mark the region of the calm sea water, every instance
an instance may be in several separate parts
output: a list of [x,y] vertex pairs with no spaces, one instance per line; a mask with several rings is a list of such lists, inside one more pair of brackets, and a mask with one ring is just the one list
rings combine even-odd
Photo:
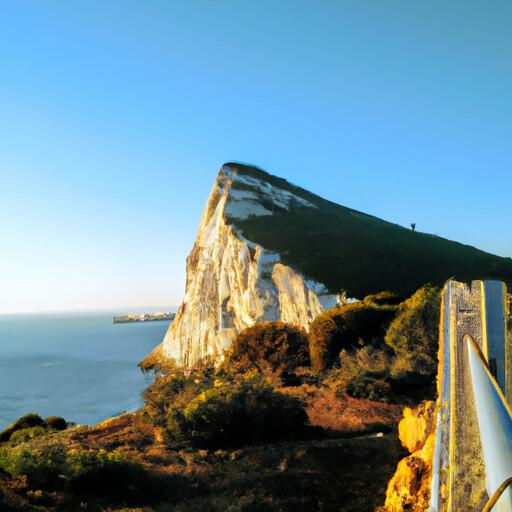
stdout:
[[169,322],[157,322],[112,324],[112,312],[102,313],[47,314],[27,315],[0,315],[0,429],[27,412],[36,412],[42,416],[57,415],[80,424],[92,424],[123,412],[135,409],[141,404],[140,393],[153,378],[150,374],[144,375],[136,364],[155,346],[161,341]]

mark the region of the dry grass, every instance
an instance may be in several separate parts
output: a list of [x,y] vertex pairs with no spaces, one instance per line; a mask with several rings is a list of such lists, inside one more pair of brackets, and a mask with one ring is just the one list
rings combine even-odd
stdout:
[[[95,496],[76,498],[66,493],[65,489],[54,491],[30,489],[24,480],[0,477],[0,509],[16,511],[60,512],[81,510],[90,511],[196,512],[323,511],[372,511],[384,501],[386,485],[403,453],[395,433],[377,436],[373,434],[349,439],[343,437],[377,430],[386,431],[395,426],[400,410],[398,406],[348,398],[338,398],[330,388],[304,385],[297,388],[287,388],[283,390],[304,400],[313,429],[302,438],[291,441],[252,446],[234,450],[198,450],[186,445],[170,445],[163,442],[160,429],[144,421],[138,414],[126,414],[91,427],[78,427],[50,436],[47,441],[56,440],[71,448],[118,450],[142,464],[148,472],[155,475],[156,483],[150,490],[141,489],[133,491],[137,496],[136,502],[109,501]],[[5,506],[1,501],[1,492],[7,495]]]
[[353,398],[346,395],[339,397],[334,390],[326,386],[320,387],[306,385],[294,388],[287,388],[283,390],[304,401],[307,405],[306,410],[311,425],[337,432],[347,434],[359,434],[377,431],[390,431],[396,427],[401,417],[403,406]]

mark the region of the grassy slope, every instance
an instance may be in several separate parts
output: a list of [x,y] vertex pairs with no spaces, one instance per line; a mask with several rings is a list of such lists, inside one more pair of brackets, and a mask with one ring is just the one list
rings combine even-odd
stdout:
[[0,472],[0,510],[15,512],[98,512],[107,510],[111,512],[241,512],[372,512],[384,502],[387,484],[404,452],[394,431],[380,436],[370,433],[377,431],[387,432],[395,428],[400,414],[401,406],[338,397],[328,389],[305,386],[288,390],[305,400],[313,430],[293,440],[226,450],[199,450],[182,443],[163,443],[157,429],[137,414],[126,414],[91,427],[80,427],[48,435],[44,440],[36,439],[34,443],[63,442],[67,448],[118,449],[128,457],[141,463],[147,472],[147,478],[134,482],[129,489],[113,486],[114,494],[69,492],[64,481],[62,488],[33,490],[22,477],[11,479]]
[[[441,284],[451,276],[462,281],[481,278],[500,279],[512,284],[512,259],[499,257],[465,245],[436,236],[413,231],[366,214],[335,204],[254,167],[234,163],[229,166],[238,168],[240,174],[254,177],[291,192],[315,204],[319,209],[305,208],[296,204],[288,211],[280,209],[262,199],[263,205],[273,211],[273,216],[255,217],[244,220],[230,219],[231,223],[248,239],[280,254],[283,261],[299,270],[305,275],[326,284],[333,293],[345,289],[350,296],[361,297],[369,293],[385,290],[390,290],[405,296],[410,294],[425,283]],[[235,188],[247,188],[236,183]]]

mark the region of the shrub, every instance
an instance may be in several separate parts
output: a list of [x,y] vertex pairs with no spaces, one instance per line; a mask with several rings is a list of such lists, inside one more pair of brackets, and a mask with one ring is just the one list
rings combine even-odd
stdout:
[[56,416],[47,417],[44,421],[38,414],[30,413],[17,420],[7,427],[4,431],[0,433],[0,442],[6,442],[17,443],[26,441],[45,434],[51,431],[60,430],[65,430],[68,425],[64,418]]
[[325,370],[337,362],[339,354],[342,349],[353,349],[374,343],[383,338],[387,327],[394,316],[397,306],[387,305],[383,306],[362,302],[358,302],[339,306],[326,311],[314,319],[310,326],[309,346],[312,365],[317,370]]
[[38,415],[33,413],[28,414],[23,416],[11,424],[4,430],[0,434],[0,442],[5,442],[9,440],[14,432],[24,429],[39,426],[44,423],[42,418]]
[[392,348],[396,354],[397,360],[394,366],[393,375],[398,378],[408,373],[415,373],[429,377],[433,377],[437,371],[437,359],[441,294],[439,289],[430,285],[426,285],[418,290],[407,300],[400,305],[397,315],[388,328],[385,338],[386,344]]
[[[359,347],[352,345],[342,349],[339,356],[340,366],[324,375],[324,382],[341,394],[347,394],[354,397],[383,401],[416,402],[431,397],[434,390],[434,380],[437,370],[437,346],[440,298],[439,290],[427,285],[420,289],[411,297],[400,305],[395,317],[391,322],[384,337],[385,343],[372,343]],[[367,305],[391,311],[393,306],[375,306],[378,302],[389,301],[388,292],[367,297],[363,300]],[[312,328],[311,338],[315,333]],[[337,330],[334,336],[339,335]]]
[[337,350],[338,343],[336,338],[338,331],[337,326],[330,313],[326,312],[316,317],[311,324],[310,331],[309,345],[311,362],[313,368],[317,370],[323,370],[331,366],[339,350]]
[[378,379],[362,374],[358,375],[349,382],[346,389],[348,395],[357,398],[361,398],[376,401],[382,401],[387,402],[392,400],[393,396],[392,388],[388,380],[384,379]]
[[203,390],[211,386],[212,378],[210,370],[207,369],[187,376],[182,372],[178,372],[163,376],[158,377],[142,394],[144,401],[143,414],[148,418],[156,425],[162,427],[166,425],[168,409],[177,401],[189,402]]
[[367,295],[363,300],[364,303],[370,304],[378,306],[384,306],[388,305],[393,306],[399,305],[402,301],[402,300],[396,293],[388,291],[383,291],[373,294]]
[[397,357],[394,362],[391,368],[389,382],[395,395],[402,398],[401,402],[406,401],[412,403],[418,403],[427,399],[434,399],[436,395],[435,382],[436,373],[430,374],[421,373],[417,371],[411,370],[411,360],[405,360]]
[[330,387],[336,389],[336,394],[341,396],[347,394],[355,398],[362,398],[379,401],[390,402],[396,399],[390,380],[390,371],[392,360],[391,351],[384,346],[379,348],[371,346],[367,346],[354,351],[343,350],[340,355],[340,367],[332,370],[325,375],[324,382]]
[[65,419],[61,417],[57,416],[50,416],[46,418],[45,417],[44,424],[47,426],[51,429],[55,430],[60,431],[67,429],[68,425]]
[[113,486],[119,486],[128,484],[140,476],[142,469],[137,463],[129,460],[117,452],[108,453],[104,450],[91,450],[77,449],[67,450],[63,445],[57,444],[41,444],[35,445],[23,445],[10,448],[4,448],[0,450],[0,468],[11,476],[25,476],[32,487],[61,487],[65,482],[72,487],[73,491],[95,491],[107,490]]
[[9,444],[17,444],[28,441],[37,437],[40,437],[48,433],[48,429],[42,425],[34,427],[26,428],[13,432],[9,439]]
[[268,441],[287,437],[295,432],[306,423],[307,417],[302,403],[294,398],[274,390],[267,384],[246,379],[238,383],[217,382],[217,385],[203,392],[188,403],[181,402],[170,407],[168,415],[168,428],[171,435],[179,439],[191,441],[195,445],[206,447],[217,447],[238,446],[260,441]]
[[275,374],[288,380],[297,368],[309,365],[308,337],[305,331],[298,327],[281,322],[266,322],[248,328],[239,333],[226,355],[225,368],[236,369],[241,371],[256,370],[264,374]]
[[4,471],[12,476],[18,476],[22,475],[26,476],[30,484],[37,486],[47,486],[59,482],[59,475],[63,473],[65,467],[66,457],[66,453],[63,447],[59,445],[43,445],[33,448],[29,448],[25,445],[21,445],[13,448],[5,448],[0,451],[0,468]]
[[92,450],[77,449],[68,451],[66,458],[65,474],[70,480],[71,491],[75,493],[89,493],[115,495],[120,493],[125,495],[128,487],[135,486],[140,482],[145,483],[145,472],[141,466],[118,452],[107,452],[103,450]]
[[[382,377],[388,373],[392,360],[392,352],[384,345],[378,347],[370,346],[366,346],[358,350],[355,355],[355,361],[358,368],[369,376]],[[344,362],[345,360],[345,355],[343,353],[339,358]]]

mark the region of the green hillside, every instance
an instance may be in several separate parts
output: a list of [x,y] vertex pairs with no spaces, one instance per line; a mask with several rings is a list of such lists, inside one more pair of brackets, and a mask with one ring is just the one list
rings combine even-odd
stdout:
[[[327,285],[332,292],[346,290],[349,296],[361,297],[369,293],[388,289],[406,297],[424,283],[441,284],[451,276],[462,281],[474,279],[501,279],[512,285],[512,259],[499,257],[460,243],[409,229],[331,202],[254,167],[236,163],[229,163],[230,168],[238,170],[239,175],[255,178],[292,193],[314,204],[317,208],[306,207],[295,201],[289,210],[281,208],[260,193],[260,199],[263,206],[272,211],[274,215],[227,220],[248,239],[280,254],[283,261],[302,272],[306,277],[315,279]],[[234,181],[233,188],[247,189],[251,186]]]

